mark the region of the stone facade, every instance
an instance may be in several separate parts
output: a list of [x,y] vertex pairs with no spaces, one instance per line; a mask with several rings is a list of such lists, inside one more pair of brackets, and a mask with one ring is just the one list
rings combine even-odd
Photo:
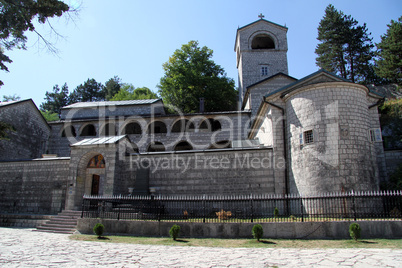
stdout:
[[[114,102],[78,103],[63,107],[59,121],[47,124],[31,100],[0,105],[0,120],[15,124],[17,132],[10,134],[11,140],[1,141],[0,168],[0,210],[10,213],[31,213],[54,214],[65,208],[79,210],[81,206],[83,195],[126,195],[130,194],[197,195],[299,194],[308,195],[338,191],[377,190],[380,182],[401,162],[400,152],[383,152],[377,106],[381,98],[371,92],[365,87],[342,79],[324,70],[319,71],[299,80],[288,75],[287,58],[287,28],[265,20],[259,20],[238,29],[235,43],[242,110],[215,113],[167,114],[161,99]],[[52,158],[39,158],[44,152],[54,154]]]
[[1,121],[12,125],[15,129],[15,131],[8,131],[9,140],[0,140],[0,160],[31,159],[41,157],[42,154],[46,153],[46,147],[50,131],[50,128],[46,121],[41,114],[32,100],[28,99],[29,100],[0,103],[0,117]]

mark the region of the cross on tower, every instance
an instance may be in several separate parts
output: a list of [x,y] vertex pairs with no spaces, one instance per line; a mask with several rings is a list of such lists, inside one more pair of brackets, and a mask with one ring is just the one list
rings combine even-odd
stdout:
[[261,19],[263,19],[265,16],[261,13],[257,16]]

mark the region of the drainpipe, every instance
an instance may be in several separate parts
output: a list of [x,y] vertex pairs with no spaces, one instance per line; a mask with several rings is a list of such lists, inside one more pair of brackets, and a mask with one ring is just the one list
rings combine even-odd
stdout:
[[287,143],[285,127],[285,109],[273,103],[266,101],[265,97],[263,97],[263,101],[268,104],[282,111],[282,121],[283,129],[284,149],[285,167],[285,193],[287,194],[289,193],[288,184],[288,179],[287,158]]

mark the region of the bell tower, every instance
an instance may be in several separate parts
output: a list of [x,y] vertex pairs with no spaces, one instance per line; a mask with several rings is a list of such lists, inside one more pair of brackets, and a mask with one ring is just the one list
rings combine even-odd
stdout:
[[263,19],[264,15],[260,14],[260,19],[252,23],[242,27],[237,30],[235,45],[235,50],[237,58],[237,64],[239,84],[239,100],[241,104],[247,87],[262,80],[278,73],[288,74],[287,53],[288,48],[287,43],[287,28],[272,22]]

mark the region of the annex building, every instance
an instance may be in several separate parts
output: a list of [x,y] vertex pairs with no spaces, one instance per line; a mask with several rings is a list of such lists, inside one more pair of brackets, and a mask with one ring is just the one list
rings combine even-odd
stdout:
[[63,209],[80,210],[83,195],[223,195],[284,194],[291,193],[303,195],[339,191],[378,190],[380,181],[386,179],[389,159],[384,151],[377,108],[382,97],[372,92],[366,87],[340,78],[324,70],[320,70],[301,79],[296,79],[288,74],[287,55],[287,28],[264,19],[260,19],[237,30],[234,47],[239,77],[239,110],[213,113],[203,112],[192,114],[168,114],[161,99],[76,103],[62,108],[59,121],[47,123],[31,100],[0,103],[0,120],[14,125],[16,132],[10,132],[10,139],[0,141],[0,208],[2,212],[15,213],[58,213]]

